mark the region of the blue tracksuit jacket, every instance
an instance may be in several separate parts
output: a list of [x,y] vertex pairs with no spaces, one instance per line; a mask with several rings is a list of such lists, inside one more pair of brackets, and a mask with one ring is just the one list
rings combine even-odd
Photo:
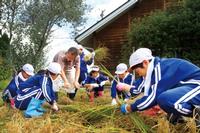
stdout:
[[[120,79],[116,74],[115,79],[118,80],[116,81],[114,80],[112,81],[111,90],[111,96],[112,98],[116,98],[116,95],[119,94],[119,91],[116,89],[117,81],[119,81],[119,82],[124,83],[131,85],[133,85],[134,81],[134,78],[132,74],[128,73],[127,74],[123,79]],[[122,92],[124,96],[124,98],[130,98],[131,95],[125,92]]]
[[15,98],[13,97],[17,96],[18,92],[19,87],[18,89],[19,84],[25,81],[27,79],[23,79],[23,76],[21,79],[20,74],[22,76],[21,72],[14,77],[13,78],[5,89],[3,93],[3,95],[8,95],[9,98]]
[[[151,81],[149,91],[147,96],[144,96],[140,99],[136,100],[136,102],[132,104],[131,105],[132,111],[143,110],[144,110],[158,104],[165,112],[180,115],[187,115],[185,116],[191,115],[193,110],[195,106],[200,106],[200,68],[191,63],[187,61],[182,59],[172,58],[163,58],[161,59],[157,57],[155,57],[154,64],[154,68],[151,77]],[[134,90],[140,90],[137,88],[144,88],[143,83],[144,85],[143,78],[142,78],[138,80],[136,84],[135,83],[136,88],[131,88],[130,92],[134,92]]]
[[83,85],[88,84],[96,83],[100,86],[98,87],[93,88],[94,91],[103,91],[104,89],[104,84],[103,86],[99,84],[101,84],[101,82],[108,80],[108,77],[105,76],[101,74],[99,74],[99,76],[95,78],[94,78],[90,76],[86,77],[88,78],[83,82]]
[[82,51],[82,54],[80,56],[80,74],[79,81],[80,83],[86,79],[88,74],[88,72],[87,65],[91,65],[93,62],[94,58],[89,59],[91,60],[85,61],[84,58],[85,55]]
[[30,102],[32,97],[36,98],[37,99],[43,100],[45,99],[48,103],[53,104],[53,103],[55,100],[55,92],[53,90],[53,84],[52,79],[48,76],[50,75],[44,74],[36,74],[36,75],[30,78],[26,81],[22,83],[19,84],[20,91],[19,92],[19,93],[15,99],[15,106],[20,109],[23,110],[25,110]]

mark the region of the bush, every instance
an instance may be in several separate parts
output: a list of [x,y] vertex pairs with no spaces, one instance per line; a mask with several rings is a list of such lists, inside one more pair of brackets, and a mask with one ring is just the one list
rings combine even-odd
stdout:
[[3,91],[5,89],[9,82],[9,80],[3,80],[1,81],[0,82],[0,91]]

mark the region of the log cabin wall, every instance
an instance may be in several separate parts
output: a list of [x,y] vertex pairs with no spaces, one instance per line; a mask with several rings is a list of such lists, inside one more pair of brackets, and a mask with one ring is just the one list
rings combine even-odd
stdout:
[[100,43],[109,48],[111,56],[111,60],[107,61],[109,62],[104,65],[114,74],[115,68],[118,65],[120,57],[120,51],[123,44],[124,46],[127,42],[128,44],[127,35],[128,30],[129,32],[131,21],[133,18],[142,17],[145,15],[147,15],[152,11],[159,9],[163,10],[164,8],[164,0],[143,0],[136,4],[136,5],[123,15],[107,26],[102,30],[93,34],[92,40],[93,48],[98,47],[99,42]]

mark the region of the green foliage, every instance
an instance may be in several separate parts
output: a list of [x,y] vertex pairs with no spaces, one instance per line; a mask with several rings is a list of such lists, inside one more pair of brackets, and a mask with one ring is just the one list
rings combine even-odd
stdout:
[[200,62],[199,51],[196,49],[200,49],[200,14],[199,10],[200,2],[199,0],[192,1],[186,0],[183,5],[179,6],[179,8],[170,8],[165,11],[158,11],[153,13],[149,16],[140,19],[134,19],[132,25],[131,29],[128,35],[129,41],[128,48],[123,48],[123,53],[124,57],[128,54],[130,57],[132,46],[136,47],[136,49],[139,47],[146,47],[151,48],[154,54],[164,57],[178,57],[185,58],[194,62],[198,64],[199,60]]
[[9,39],[7,34],[5,32],[0,38],[0,55],[2,58],[6,58],[7,57],[9,53],[8,54],[9,48]]
[[5,80],[11,77],[12,70],[11,67],[10,67],[7,65],[0,65],[0,81],[3,80]]
[[0,83],[0,90],[1,92],[4,88],[5,89],[9,82],[9,80],[1,80]]
[[10,54],[9,49],[10,45],[8,35],[4,33],[5,34],[1,35],[0,40],[0,81],[3,80],[7,79],[9,78],[11,74],[10,59]]
[[85,4],[83,0],[61,0],[55,1],[49,0],[41,1],[2,1],[0,5],[1,13],[0,24],[4,25],[3,26],[3,30],[7,31],[9,35],[9,39],[11,43],[10,53],[9,58],[10,56],[9,62],[16,68],[14,69],[19,69],[23,64],[28,63],[32,64],[36,69],[40,69],[41,66],[43,66],[46,59],[44,58],[47,51],[43,50],[48,46],[53,32],[52,28],[56,25],[60,27],[65,26],[71,24],[74,30],[85,22],[83,16],[85,12],[88,8]]

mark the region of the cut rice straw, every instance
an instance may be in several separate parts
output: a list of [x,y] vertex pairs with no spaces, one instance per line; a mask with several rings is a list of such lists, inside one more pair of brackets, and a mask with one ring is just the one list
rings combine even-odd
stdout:
[[139,116],[135,114],[137,113],[131,113],[133,114],[129,114],[131,115],[131,119],[133,122],[139,129],[142,133],[147,133],[151,131],[151,132],[155,132],[151,130],[150,127],[145,124],[141,119],[142,118],[137,117]]
[[118,83],[119,82],[110,72],[104,65],[100,63],[101,72],[102,72],[114,80]]
[[98,62],[106,62],[104,61],[111,59],[109,58],[110,56],[109,49],[106,47],[102,45],[98,45],[100,46],[96,49],[95,49],[94,53],[95,51],[95,61]]
[[[100,63],[101,72],[102,72],[114,80],[118,83],[120,82],[110,73],[110,72],[104,65]],[[116,97],[116,100],[119,106],[120,105],[122,104],[118,97]]]

